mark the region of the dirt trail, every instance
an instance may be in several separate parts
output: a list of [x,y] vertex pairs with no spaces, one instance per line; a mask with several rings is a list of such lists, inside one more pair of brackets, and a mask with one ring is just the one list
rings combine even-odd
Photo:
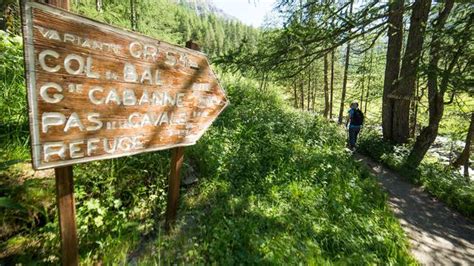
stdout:
[[474,265],[474,222],[464,217],[460,214],[450,209],[444,204],[432,198],[420,188],[402,180],[399,176],[377,163],[362,155],[355,154],[355,159],[367,165],[370,171],[377,176],[379,181],[389,193],[389,203],[395,214],[399,219],[402,226],[410,241],[412,254],[422,265]]

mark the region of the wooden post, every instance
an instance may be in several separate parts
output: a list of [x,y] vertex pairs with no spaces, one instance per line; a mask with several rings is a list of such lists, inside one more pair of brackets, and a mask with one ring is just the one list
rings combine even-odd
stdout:
[[74,189],[73,178],[73,166],[66,166],[55,168],[56,190],[57,203],[60,229],[62,265],[66,266],[73,265],[78,265],[78,242],[76,229],[75,212],[75,203],[73,193]]
[[69,0],[47,0],[47,3],[50,5],[58,7],[63,9],[68,10],[70,9],[70,4]]
[[[171,159],[169,180],[168,195],[166,214],[165,229],[169,230],[176,219],[179,199],[180,179],[180,171],[182,164],[184,160],[184,147],[178,147],[171,150]],[[186,42],[186,48],[195,50],[200,51],[199,46],[191,40]]]
[[178,147],[171,150],[171,160],[169,181],[168,194],[168,199],[166,213],[166,222],[165,226],[168,231],[176,219],[178,204],[179,200],[180,178],[180,171],[184,158],[184,147]]
[[[73,166],[65,166],[56,168],[55,169],[56,193],[61,242],[61,260],[63,266],[78,265],[79,258],[78,253],[78,241],[76,228],[75,211],[75,202],[73,193],[74,189],[73,174]],[[71,9],[69,0],[48,0],[48,4],[67,10]]]

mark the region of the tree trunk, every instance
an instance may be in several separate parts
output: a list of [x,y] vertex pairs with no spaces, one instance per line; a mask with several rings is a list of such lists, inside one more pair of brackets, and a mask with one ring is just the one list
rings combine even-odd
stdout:
[[137,22],[137,18],[136,5],[135,0],[130,0],[131,15],[130,20],[131,18],[131,27],[133,31],[137,31],[138,29]]
[[314,94],[315,94],[312,77],[313,77],[313,70],[314,70],[313,66],[310,66],[308,76],[308,86],[310,93],[308,96],[310,100],[309,100],[308,104],[308,108],[312,110],[314,113]]
[[465,167],[464,171],[464,175],[469,178],[469,162],[470,152],[471,152],[474,135],[474,112],[472,112],[471,115],[470,125],[468,131],[465,142],[465,146],[463,150],[456,160],[452,163],[452,166],[456,168],[463,166]]
[[333,116],[333,100],[334,82],[334,48],[331,52],[331,72],[330,89],[330,99],[329,116],[331,120]]
[[326,53],[324,56],[324,87],[323,85],[324,91],[324,101],[325,99],[324,105],[325,103],[324,112],[324,117],[327,118],[329,117],[329,111],[330,107],[329,104],[328,77],[328,57]]
[[[312,89],[312,110],[315,111],[315,105],[316,93],[317,79],[317,75],[312,75],[312,79],[311,83]],[[314,68],[313,69],[314,71]]]
[[301,110],[304,110],[304,84],[303,77],[300,77],[300,92],[301,92],[300,96],[301,106]]
[[399,81],[396,86],[395,90],[391,92],[389,97],[394,97],[392,119],[392,138],[397,144],[406,143],[409,138],[410,129],[409,125],[410,107],[410,103],[414,95],[415,82],[424,39],[424,34],[427,22],[431,4],[431,0],[415,0],[412,9],[412,15],[410,21],[410,26],[408,35],[406,48],[401,67]]
[[[443,9],[434,23],[434,32],[439,33],[433,35],[430,47],[430,59],[428,67],[428,84],[429,121],[428,126],[423,129],[417,139],[407,159],[407,166],[414,168],[418,167],[423,159],[432,143],[434,142],[437,136],[440,122],[444,112],[444,95],[448,85],[450,75],[459,57],[459,50],[451,60],[448,68],[443,71],[442,80],[440,85],[438,85],[438,66],[441,56],[440,52],[441,48],[441,42],[440,38],[442,31],[443,33],[445,23],[454,4],[454,0],[447,0]],[[461,45],[458,49],[462,49]]]
[[102,11],[103,13],[103,5],[102,0],[96,0],[96,10],[101,13]]
[[388,22],[389,26],[387,36],[388,34],[388,43],[386,57],[386,62],[384,78],[383,96],[382,115],[383,137],[385,141],[392,141],[392,126],[393,100],[388,97],[391,92],[395,90],[395,86],[399,75],[402,45],[403,39],[403,22],[404,0],[390,0]]
[[294,95],[294,107],[297,108],[298,108],[298,98],[297,91],[297,87],[294,83],[292,84]]
[[[370,91],[371,80],[372,74],[373,55],[373,48],[371,51],[369,65],[369,73],[367,79],[368,79],[367,84],[366,94],[365,99],[364,114],[368,113],[367,112],[367,107],[369,99]],[[362,109],[362,106],[361,107]]]
[[361,110],[363,105],[364,99],[364,92],[365,84],[366,72],[365,74],[366,69],[364,67],[364,73],[362,74],[361,87],[361,92],[359,104]]
[[410,133],[410,137],[412,137],[412,138],[416,136],[416,131],[418,115],[418,107],[420,99],[419,94],[419,87],[420,82],[419,80],[420,78],[418,77],[416,82],[415,91],[415,97],[411,107],[412,109],[412,113],[410,125],[411,125]]
[[310,74],[311,76],[311,68],[310,68],[307,75],[308,75],[307,90],[307,111],[310,111],[311,103],[312,94],[311,87]]
[[[342,124],[343,120],[344,106],[346,94],[346,90],[348,74],[349,61],[350,57],[350,41],[348,41],[347,44],[346,52],[345,57],[345,62],[344,71],[343,82],[341,100],[338,119],[338,124]],[[351,1],[349,9],[349,15],[352,15],[353,1]]]

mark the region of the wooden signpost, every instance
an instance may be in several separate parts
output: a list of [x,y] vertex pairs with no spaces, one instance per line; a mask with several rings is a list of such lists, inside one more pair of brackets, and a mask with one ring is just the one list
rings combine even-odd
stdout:
[[50,0],[50,5],[38,3],[31,0],[22,0],[22,14],[26,79],[27,83],[33,169],[55,168],[63,263],[69,265],[78,263],[73,188],[73,164],[132,155],[147,152],[173,148],[168,200],[167,221],[174,221],[176,214],[177,196],[179,192],[179,171],[183,158],[183,147],[195,144],[228,103],[225,93],[211,69],[205,54],[197,51],[180,47],[129,31],[110,26],[66,11],[69,7],[68,0]]

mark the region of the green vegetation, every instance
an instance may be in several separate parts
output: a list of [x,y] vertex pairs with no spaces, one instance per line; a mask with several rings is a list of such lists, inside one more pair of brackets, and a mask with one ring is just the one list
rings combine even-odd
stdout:
[[[344,150],[346,136],[341,126],[328,122],[344,113],[348,102],[359,98],[369,123],[379,126],[382,121],[387,42],[384,37],[388,7],[385,2],[370,1],[349,12],[352,1],[330,3],[314,1],[280,1],[279,11],[284,23],[264,29],[256,29],[211,13],[198,14],[191,8],[166,0],[116,0],[110,1],[72,0],[72,11],[113,25],[130,29],[179,45],[190,39],[196,40],[211,57],[231,103],[197,144],[186,149],[183,175],[197,177],[200,182],[181,189],[180,209],[177,224],[168,234],[163,231],[169,164],[169,150],[82,164],[74,166],[76,207],[81,259],[82,264],[311,264],[417,264],[408,252],[408,243],[397,221],[386,204],[386,197],[373,177]],[[0,6],[11,8],[6,17],[8,33],[0,31],[0,185],[0,264],[59,264],[59,238],[53,171],[34,172],[30,165],[28,124],[23,73],[22,43],[19,34],[18,3],[9,0]],[[405,168],[406,158],[412,150],[412,144],[394,146],[384,141],[378,133],[367,131],[362,134],[359,150],[424,186],[426,190],[468,216],[473,217],[474,189],[472,182],[427,156],[418,168]],[[428,123],[430,111],[434,108],[427,91],[428,68],[438,68],[430,59],[439,52],[441,56],[440,66],[447,63],[458,44],[449,49],[450,42],[463,34],[470,24],[464,21],[472,14],[469,3],[456,3],[453,15],[447,20],[453,27],[443,27],[442,43],[435,47],[450,52],[430,51],[430,44],[425,41],[420,66],[413,65],[417,85],[406,96],[415,96],[413,104],[402,110],[416,117],[408,122],[412,138]],[[472,79],[470,49],[465,49],[454,70],[443,76],[453,77],[442,90],[444,116],[439,117],[439,133],[455,140],[464,140],[468,123],[467,116],[473,109],[473,94],[467,90],[466,80]],[[446,5],[441,1],[434,8],[425,10],[428,14],[426,39],[433,39],[433,20]],[[407,2],[405,20],[414,7]]]
[[[256,82],[225,74],[222,78],[232,104],[215,123],[196,146],[187,149],[185,172],[198,176],[201,182],[183,191],[178,225],[168,236],[161,230],[166,197],[169,152],[156,152],[123,158],[77,165],[74,169],[75,179],[75,192],[81,261],[86,264],[98,262],[109,263],[144,262],[227,263],[322,263],[329,262],[348,263],[415,263],[408,252],[406,240],[398,223],[386,205],[386,196],[380,190],[374,179],[344,152],[344,134],[334,125],[327,125],[325,121],[308,113],[293,110],[280,95],[276,88],[258,92]],[[10,112],[11,116],[2,116],[2,167],[0,171],[0,207],[2,211],[1,257],[4,263],[59,263],[59,247],[57,213],[55,207],[54,182],[51,171],[34,173],[30,168],[27,139],[28,132],[24,98],[25,87],[22,82],[21,45],[18,38],[2,34],[2,44],[5,50],[1,85],[5,94],[1,101],[2,112]],[[15,100],[19,105],[8,104]]]
[[[224,81],[232,104],[197,145],[189,149],[186,155],[188,168],[192,167],[201,180],[196,186],[184,191],[179,226],[167,237],[161,232],[160,221],[164,210],[168,152],[158,152],[125,158],[79,165],[75,167],[77,215],[83,263],[98,261],[106,263],[126,262],[130,257],[141,262],[216,262],[220,264],[237,263],[321,263],[325,262],[380,263],[388,262],[403,264],[414,262],[408,254],[406,241],[398,224],[386,205],[386,197],[380,190],[373,177],[363,170],[343,151],[344,137],[338,129],[307,113],[294,111],[286,105],[277,92],[271,91],[264,93],[256,91],[254,82],[245,80],[239,82],[233,77],[226,76]],[[21,184],[18,169],[10,168],[2,174],[2,194],[16,206],[3,205],[5,226],[12,226],[10,235],[3,236],[3,248],[11,261],[27,263],[33,261],[58,262],[57,223],[51,179],[28,179]],[[134,252],[143,242],[149,252]],[[32,213],[36,213],[35,218],[30,218]]]
[[410,144],[397,146],[384,141],[380,135],[372,131],[365,132],[361,137],[358,151],[369,156],[375,160],[384,164],[393,170],[397,171],[403,176],[409,178],[409,180],[424,187],[426,191],[435,196],[467,216],[474,217],[474,184],[457,172],[439,163],[436,158],[428,157],[417,169],[413,169],[405,167],[405,162],[411,149]]
[[[6,32],[0,31],[0,63],[0,91],[1,95],[0,100],[0,127],[1,125],[0,138],[3,144],[0,148],[1,155],[3,160],[17,160],[23,158],[28,152],[27,148],[22,149],[21,147],[27,147],[29,141],[28,136],[29,131],[26,113],[26,94],[23,67],[23,61],[22,40],[20,36],[11,37]],[[7,153],[5,149],[9,149]]]
[[[167,0],[143,0],[136,4],[137,22],[136,30],[146,35],[159,38],[161,40],[179,44],[184,46],[185,42],[191,39],[195,40],[209,56],[217,56],[238,48],[243,42],[251,45],[255,45],[259,34],[258,30],[234,20],[226,19],[211,13],[197,15],[190,7],[179,5]],[[130,0],[110,1],[103,1],[102,9],[98,12],[95,0],[72,1],[74,2],[72,9],[76,12],[107,23],[124,28],[130,28]]]
[[199,263],[215,261],[219,264],[232,264],[236,263],[253,264],[264,263],[277,264],[282,263],[295,264],[300,262],[321,264],[326,262],[365,264],[389,263],[404,264],[413,262],[407,254],[402,232],[386,205],[385,196],[379,189],[375,179],[357,165],[343,149],[345,142],[340,130],[307,113],[296,112],[287,107],[275,92],[256,92],[253,84],[226,81],[232,104],[200,143],[191,150],[191,158],[195,158],[200,174],[207,179],[184,197],[183,214],[180,220],[180,225],[166,241],[173,252],[162,258],[166,260],[176,258],[185,262]]

